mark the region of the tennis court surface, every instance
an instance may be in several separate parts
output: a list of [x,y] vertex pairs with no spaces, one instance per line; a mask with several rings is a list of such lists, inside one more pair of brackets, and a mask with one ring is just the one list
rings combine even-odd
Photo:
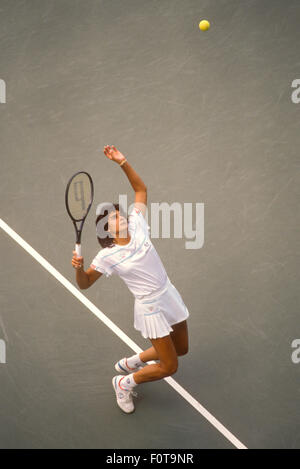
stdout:
[[[299,382],[300,368],[295,342],[300,339],[299,316],[300,247],[299,228],[300,177],[299,172],[299,105],[292,95],[299,72],[299,2],[216,0],[159,0],[63,1],[2,0],[0,19],[0,79],[2,84],[0,110],[1,140],[1,220],[0,363],[0,448],[191,448],[300,448]],[[78,291],[71,262],[75,233],[65,209],[64,194],[67,181],[76,171],[88,171],[95,183],[94,203],[82,233],[82,250],[86,269],[100,248],[95,235],[96,206],[101,202],[117,202],[120,194],[128,194],[128,202],[133,203],[133,193],[123,173],[103,156],[103,145],[116,144],[148,185],[149,203],[204,204],[204,245],[199,249],[186,249],[186,236],[152,239],[171,280],[189,308],[190,353],[179,359],[179,368],[172,380],[138,385],[135,414],[125,416],[117,406],[111,384],[116,360],[150,346],[133,327],[133,297],[118,277],[101,278],[88,290]],[[205,17],[211,21],[210,31],[200,31],[197,23]]]

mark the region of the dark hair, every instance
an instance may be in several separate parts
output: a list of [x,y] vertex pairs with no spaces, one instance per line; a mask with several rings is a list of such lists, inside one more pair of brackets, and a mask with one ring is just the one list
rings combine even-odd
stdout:
[[[98,223],[98,222],[112,212],[116,210],[118,211],[127,218],[125,214],[123,214],[123,212],[118,203],[112,203],[114,204],[110,204],[101,211],[104,212],[97,216],[96,221],[96,227]],[[108,233],[105,237],[99,237],[97,234],[97,238],[99,243],[102,247],[103,248],[109,247],[110,248],[114,246],[115,244],[114,240],[110,235],[109,231],[108,230],[108,221],[104,226],[104,231]]]

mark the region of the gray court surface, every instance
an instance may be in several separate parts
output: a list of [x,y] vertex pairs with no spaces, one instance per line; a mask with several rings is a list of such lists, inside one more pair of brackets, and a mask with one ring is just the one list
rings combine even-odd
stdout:
[[[292,342],[299,338],[300,268],[300,178],[299,174],[300,104],[292,101],[292,81],[299,78],[300,7],[299,0],[0,0],[0,78],[6,82],[6,103],[0,103],[1,163],[1,218],[66,278],[76,284],[71,259],[74,242],[74,231],[64,206],[64,190],[69,177],[78,170],[88,171],[95,181],[95,202],[84,229],[82,246],[86,268],[100,248],[95,237],[95,208],[102,201],[118,201],[119,194],[128,194],[130,204],[134,195],[122,170],[106,159],[101,150],[105,144],[115,144],[126,156],[149,188],[149,205],[154,202],[205,203],[205,242],[201,249],[185,249],[186,238],[152,239],[171,279],[189,308],[190,353],[182,358],[175,379],[248,448],[300,448],[300,364],[292,362]],[[234,448],[232,444],[164,381],[140,385],[135,414],[127,417],[117,408],[111,385],[116,360],[134,352],[1,229],[0,337],[6,344],[6,364],[0,364],[0,448]],[[83,294],[142,348],[150,346],[133,327],[133,297],[119,278],[102,278]],[[202,18],[211,20],[211,29],[203,34],[197,25]]]

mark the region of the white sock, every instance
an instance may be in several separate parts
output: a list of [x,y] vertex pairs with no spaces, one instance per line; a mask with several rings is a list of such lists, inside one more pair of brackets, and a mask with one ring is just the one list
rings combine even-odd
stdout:
[[137,383],[134,381],[133,373],[131,374],[130,374],[121,378],[120,379],[118,383],[119,387],[127,390],[130,390],[136,386],[137,386]]
[[145,363],[143,362],[142,362],[139,356],[139,354],[137,354],[127,359],[127,363],[130,368],[136,368],[143,365]]

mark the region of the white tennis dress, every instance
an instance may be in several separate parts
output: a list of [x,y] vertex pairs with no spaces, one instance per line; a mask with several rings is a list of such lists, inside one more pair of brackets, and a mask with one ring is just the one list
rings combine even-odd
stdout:
[[119,275],[125,282],[135,298],[134,311],[134,327],[141,332],[144,338],[157,338],[166,336],[173,330],[171,326],[185,320],[189,317],[189,312],[175,286],[171,283],[160,258],[150,239],[149,232],[150,228],[141,212],[138,208],[134,208],[128,219],[128,228],[131,238],[130,242],[125,246],[115,245],[113,247],[101,249],[91,264],[91,268],[103,273],[108,277],[113,274]]

